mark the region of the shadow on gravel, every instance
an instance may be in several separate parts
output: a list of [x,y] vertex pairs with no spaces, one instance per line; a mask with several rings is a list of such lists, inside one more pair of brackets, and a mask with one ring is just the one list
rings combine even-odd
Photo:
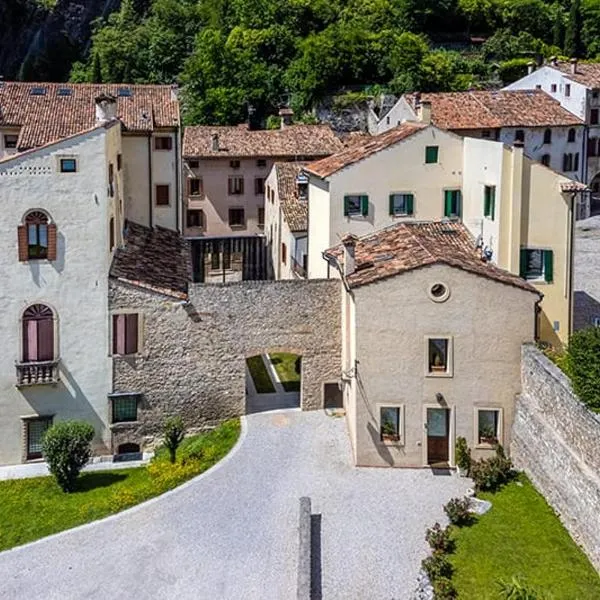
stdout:
[[322,569],[321,546],[321,532],[322,514],[313,514],[311,517],[311,600],[322,600]]

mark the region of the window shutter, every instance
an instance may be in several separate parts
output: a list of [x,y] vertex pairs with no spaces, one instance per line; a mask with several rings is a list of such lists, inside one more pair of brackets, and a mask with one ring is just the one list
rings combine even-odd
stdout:
[[19,261],[28,261],[28,246],[27,225],[18,225],[18,257]]
[[520,271],[519,273],[520,277],[524,278],[526,277],[527,269],[527,250],[525,249],[521,249],[520,252]]
[[47,226],[48,240],[47,260],[51,261],[55,261],[57,258],[57,229],[55,224],[52,223]]
[[348,216],[349,214],[349,205],[348,198],[346,195],[344,198],[344,216]]
[[395,214],[394,207],[394,196],[395,195],[391,194],[389,196],[389,213],[390,215],[394,215]]
[[228,181],[228,194],[231,195],[233,194],[233,179],[229,178]]
[[23,320],[23,356],[24,362],[38,361],[38,322],[35,320]]
[[573,172],[574,171],[578,171],[579,167],[579,153],[575,153],[574,156]]
[[413,194],[408,194],[406,197],[406,213],[409,215],[413,215],[414,211],[414,198]]
[[456,216],[461,217],[462,215],[462,194],[461,190],[456,190],[455,193],[455,204]]
[[242,178],[240,178],[239,183],[240,183],[239,188],[239,194],[244,194],[244,179]]
[[568,168],[568,156],[569,155],[565,154],[563,156],[563,168],[562,170],[566,172],[566,171],[570,170]]
[[48,318],[37,321],[38,331],[38,360],[42,361],[53,360],[54,356],[54,324],[53,319]]
[[491,205],[491,196],[490,192],[491,190],[489,186],[484,186],[484,214],[485,218],[490,216],[491,208],[490,203]]
[[444,213],[445,217],[450,217],[452,214],[452,191],[450,190],[445,190],[444,194],[445,196],[445,202]]
[[360,200],[361,204],[361,213],[364,217],[368,215],[368,208],[369,204],[368,200],[368,196],[361,196]]
[[113,354],[125,354],[125,315],[122,314],[118,315],[113,315]]
[[127,314],[125,320],[126,326],[125,345],[126,343],[125,352],[127,354],[135,354],[138,350],[138,314]]
[[495,220],[495,188],[496,187],[492,188],[490,207],[490,216],[491,220]]
[[545,281],[549,283],[553,282],[553,250],[546,250],[543,252],[544,264],[544,277]]

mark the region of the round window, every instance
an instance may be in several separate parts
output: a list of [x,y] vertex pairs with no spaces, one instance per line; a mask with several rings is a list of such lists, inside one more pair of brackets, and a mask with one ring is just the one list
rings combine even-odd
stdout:
[[429,295],[431,299],[437,302],[441,302],[446,300],[450,294],[449,288],[444,284],[440,282],[435,282],[429,289]]

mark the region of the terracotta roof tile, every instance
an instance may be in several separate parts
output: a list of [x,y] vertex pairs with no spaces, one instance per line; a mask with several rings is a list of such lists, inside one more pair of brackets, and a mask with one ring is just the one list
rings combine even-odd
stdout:
[[[292,125],[276,130],[251,130],[245,125],[238,126],[193,126],[184,128],[183,153],[184,157],[203,158],[234,157],[277,157],[310,158],[326,156],[338,151],[344,146],[328,125]],[[213,150],[212,135],[218,135],[219,150]]]
[[331,156],[309,164],[306,168],[307,171],[320,177],[325,178],[346,167],[362,160],[407,138],[427,127],[427,125],[420,123],[406,122],[382,134],[375,136],[369,136],[368,138],[349,145],[346,149]]
[[544,66],[554,67],[559,70],[570,79],[590,88],[600,88],[600,63],[590,63],[578,62],[576,68],[576,72],[572,74],[572,66],[570,62],[561,61],[555,65],[549,64]]
[[276,172],[279,198],[281,206],[285,219],[288,224],[290,231],[295,232],[307,231],[308,227],[308,204],[306,200],[300,200],[298,193],[298,187],[296,181],[297,176],[302,170],[305,163],[279,162],[274,165]]
[[[559,102],[542,90],[501,90],[497,91],[476,91],[449,93],[421,93],[421,101],[431,102],[431,122],[439,128],[452,130],[511,127],[534,127],[583,125],[583,121],[561,106]],[[416,99],[414,93],[405,97],[414,108]]]
[[[480,251],[476,249],[474,240],[467,228],[461,223],[443,222],[418,222],[397,224],[358,239],[355,248],[356,270],[346,278],[351,287],[357,287],[384,279],[404,272],[438,263],[444,264],[539,294],[537,290],[523,279],[481,259]],[[343,247],[341,244],[326,252],[343,262]]]
[[177,232],[161,227],[149,228],[127,220],[125,227],[125,242],[124,246],[116,250],[110,270],[110,277],[128,282],[132,284],[159,292],[182,297],[186,296],[190,279],[191,267],[190,251],[187,242]]
[[[180,120],[178,102],[171,86],[160,85],[99,84],[44,83],[0,82],[0,126],[4,127],[11,126],[20,127],[18,150],[24,150],[43,145],[88,129],[96,125],[95,98],[102,93],[109,93],[117,98],[117,116],[128,131],[152,131],[158,128],[170,128],[179,126]],[[119,89],[128,89],[132,95],[126,96],[119,95]],[[37,95],[30,93],[37,88],[44,90],[44,94]],[[70,90],[70,95],[60,95],[59,90]]]

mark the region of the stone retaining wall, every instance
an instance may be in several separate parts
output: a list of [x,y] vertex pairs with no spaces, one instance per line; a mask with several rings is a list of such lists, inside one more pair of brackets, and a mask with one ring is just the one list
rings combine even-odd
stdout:
[[512,433],[511,456],[516,466],[524,470],[557,513],[575,540],[580,543],[597,569],[600,569],[600,528],[599,524],[600,504],[600,417],[587,409],[572,392],[569,379],[533,345],[524,345],[522,352],[522,393],[517,401]]

